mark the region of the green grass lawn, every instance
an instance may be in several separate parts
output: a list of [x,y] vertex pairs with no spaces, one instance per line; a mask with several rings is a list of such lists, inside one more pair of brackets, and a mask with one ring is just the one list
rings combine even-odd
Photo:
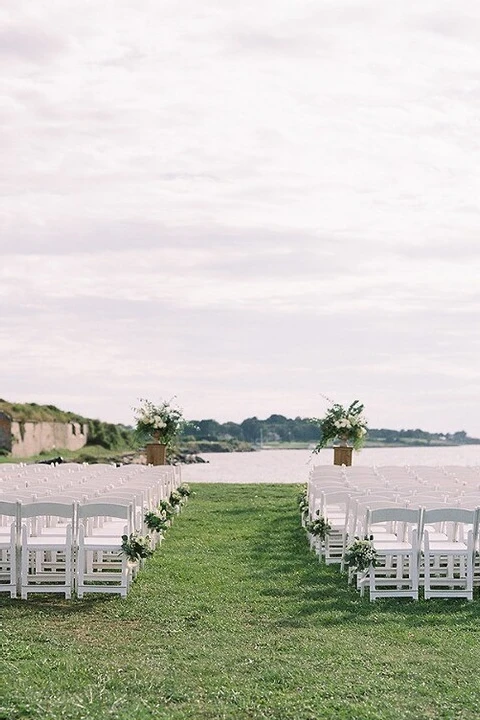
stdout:
[[135,450],[125,447],[118,449],[107,449],[101,446],[95,445],[87,445],[77,450],[69,450],[65,448],[56,448],[55,450],[45,451],[36,455],[25,457],[13,457],[10,455],[0,456],[0,470],[3,463],[24,463],[31,464],[61,456],[65,461],[82,463],[85,462],[91,463],[100,462],[112,462],[116,460],[121,460],[123,454],[134,454]]
[[2,653],[0,673],[0,719],[5,720],[102,720],[107,717],[128,720],[158,719],[183,720],[265,718],[271,720],[331,720],[472,719],[480,717],[480,602],[384,600],[373,603],[361,599],[335,566],[323,567],[309,550],[299,519],[296,501],[298,488],[292,485],[195,485],[196,494],[169,531],[166,540],[144,568],[125,600],[111,596],[88,596],[83,600],[64,601],[53,596],[33,596],[27,602],[0,597]]

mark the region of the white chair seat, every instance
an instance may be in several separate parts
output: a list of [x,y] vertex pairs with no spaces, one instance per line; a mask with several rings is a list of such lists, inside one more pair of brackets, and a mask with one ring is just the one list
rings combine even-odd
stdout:
[[390,541],[378,540],[374,539],[373,543],[375,548],[379,553],[386,554],[399,554],[412,552],[413,548],[412,544],[404,541],[399,541],[397,537],[395,540]]
[[28,549],[33,551],[46,550],[61,550],[65,549],[66,539],[66,533],[63,537],[59,536],[51,536],[27,537],[27,545]]
[[92,536],[84,538],[84,545],[86,549],[91,550],[105,550],[111,551],[116,549],[121,550],[121,543],[122,545],[121,537],[117,536],[111,536],[103,535],[101,536]]
[[438,553],[447,554],[463,554],[467,552],[468,548],[467,544],[460,542],[446,540],[444,541],[434,541],[430,540],[429,545],[429,550],[431,554],[440,554]]

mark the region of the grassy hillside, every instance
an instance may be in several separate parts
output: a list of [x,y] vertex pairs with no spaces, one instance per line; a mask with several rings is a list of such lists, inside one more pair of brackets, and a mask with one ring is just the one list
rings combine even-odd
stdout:
[[39,405],[35,403],[13,403],[0,398],[0,411],[5,413],[11,417],[14,421],[23,422],[58,422],[62,423],[71,422],[79,422],[81,423],[88,422],[88,419],[74,413],[63,411],[53,405]]
[[[88,425],[88,436],[87,447],[93,446],[110,451],[128,451],[137,448],[132,428],[122,425],[104,422],[97,419],[86,418],[78,414],[61,410],[53,405],[39,405],[35,403],[13,403],[0,398],[0,411],[6,413],[15,421],[22,423],[29,422],[54,422],[63,423],[76,422]],[[64,456],[68,455],[76,457],[80,451],[72,453],[59,448],[54,452],[46,454],[57,455],[61,449]]]

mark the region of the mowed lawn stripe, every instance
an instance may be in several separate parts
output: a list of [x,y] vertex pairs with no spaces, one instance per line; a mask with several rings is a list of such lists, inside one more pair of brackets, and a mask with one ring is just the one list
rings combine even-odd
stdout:
[[34,596],[26,602],[0,599],[2,654],[0,678],[0,717],[4,720],[35,719],[52,720],[165,718],[179,720],[268,718],[278,720],[310,720],[321,718],[360,720],[411,718],[478,718],[480,698],[479,600],[470,603],[459,600],[419,602],[397,600],[370,602],[361,599],[335,566],[323,567],[310,551],[298,518],[297,485],[192,485],[196,493],[167,534],[165,542],[145,566],[125,600],[112,596],[88,596],[83,600],[64,601],[53,596]]

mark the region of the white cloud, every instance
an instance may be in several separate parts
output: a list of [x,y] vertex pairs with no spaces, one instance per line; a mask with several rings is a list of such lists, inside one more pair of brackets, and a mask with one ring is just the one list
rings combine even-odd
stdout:
[[320,415],[323,393],[346,401],[355,396],[365,400],[371,425],[420,426],[480,434],[477,323],[479,304],[478,198],[480,185],[480,151],[477,143],[480,9],[474,0],[388,3],[372,0],[361,4],[340,0],[249,0],[239,5],[228,0],[94,3],[54,0],[40,6],[32,0],[6,0],[0,11],[0,54],[4,71],[0,84],[0,332],[3,397],[53,403],[94,416],[128,422],[137,396],[176,396],[189,414],[239,420],[250,414]]

